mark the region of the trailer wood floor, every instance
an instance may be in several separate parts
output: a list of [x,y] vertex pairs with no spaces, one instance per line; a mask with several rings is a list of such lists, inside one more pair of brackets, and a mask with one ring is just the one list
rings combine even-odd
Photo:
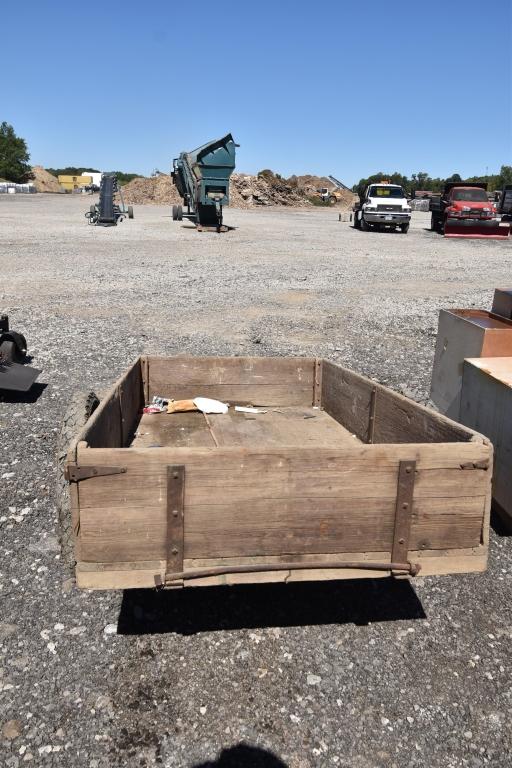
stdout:
[[362,443],[359,439],[323,410],[318,408],[295,406],[263,409],[257,414],[238,413],[232,409],[226,414],[205,415],[201,412],[148,414],[143,413],[130,446],[137,448],[164,447],[195,447],[206,448],[234,446],[252,448],[259,448],[280,446],[336,448],[351,443]]

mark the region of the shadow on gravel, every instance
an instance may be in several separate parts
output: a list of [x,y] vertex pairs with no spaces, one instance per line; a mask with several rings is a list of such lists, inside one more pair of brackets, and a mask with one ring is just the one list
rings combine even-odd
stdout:
[[4,391],[0,391],[0,402],[23,403],[34,403],[37,401],[48,385],[45,383],[41,383],[35,382],[28,392]]
[[201,587],[167,591],[145,590],[124,590],[118,624],[118,633],[128,635],[157,634],[171,632],[189,636],[201,632],[239,629],[352,623],[358,625],[378,622],[426,618],[423,608],[414,590],[408,580],[386,579],[374,579],[286,584],[243,585],[228,587]]
[[223,750],[215,761],[209,761],[199,764],[195,764],[192,768],[287,768],[287,765],[273,753],[264,749],[241,743],[237,745]]

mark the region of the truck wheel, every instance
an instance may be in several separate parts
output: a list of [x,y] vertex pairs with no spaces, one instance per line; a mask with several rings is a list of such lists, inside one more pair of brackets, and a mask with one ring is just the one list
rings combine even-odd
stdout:
[[362,231],[369,231],[370,228],[369,225],[364,218],[364,216],[363,216],[360,221],[360,227]]
[[353,217],[353,226],[354,228],[359,230],[361,228],[360,223],[360,221],[357,215],[357,212],[354,212]]
[[404,224],[400,225],[401,232],[404,234],[407,234],[410,226],[408,222],[407,224]]
[[133,207],[132,206],[128,206],[127,213],[128,211],[128,217],[129,219],[133,219],[134,217],[133,211]]
[[57,463],[56,496],[58,519],[58,529],[61,551],[61,561],[67,569],[73,570],[75,565],[74,545],[75,535],[71,514],[70,495],[67,481],[64,476],[64,466],[68,450],[72,440],[76,437],[98,406],[99,400],[94,392],[76,392],[70,400],[62,421],[57,441]]

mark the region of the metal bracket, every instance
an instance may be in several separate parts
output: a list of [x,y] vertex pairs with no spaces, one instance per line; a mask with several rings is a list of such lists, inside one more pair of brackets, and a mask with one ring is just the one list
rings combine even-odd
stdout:
[[376,410],[377,392],[377,388],[373,386],[371,393],[369,408],[368,441],[367,439],[368,444],[373,444],[374,440]]
[[400,461],[399,467],[395,516],[395,522],[391,560],[394,562],[407,562],[413,504],[413,498],[415,478],[416,461]]
[[322,387],[322,360],[316,357],[314,364],[314,370],[313,393],[313,406],[317,407],[321,407]]
[[67,465],[65,469],[65,478],[70,482],[78,482],[95,477],[112,475],[126,473],[128,468],[115,466],[87,466]]
[[167,469],[167,563],[166,572],[183,572],[184,542],[184,504],[185,470],[184,465],[169,465]]

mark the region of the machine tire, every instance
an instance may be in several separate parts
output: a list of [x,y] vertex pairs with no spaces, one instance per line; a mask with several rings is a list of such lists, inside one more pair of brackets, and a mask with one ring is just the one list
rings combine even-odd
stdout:
[[182,221],[183,219],[183,211],[182,206],[178,204],[176,207],[177,209],[177,219],[178,221]]
[[361,230],[366,232],[370,230],[370,228],[369,224],[365,221],[364,216],[362,216],[360,222],[360,226]]
[[16,361],[17,353],[17,348],[15,342],[11,340],[4,340],[0,345],[0,358],[1,362],[7,363],[11,363]]
[[403,234],[407,234],[409,229],[409,223],[405,224],[400,225],[400,229]]
[[76,392],[70,400],[62,421],[57,441],[57,459],[56,495],[58,518],[58,532],[61,550],[61,560],[67,570],[73,571],[75,563],[74,550],[74,539],[68,483],[64,476],[64,466],[69,446],[99,405],[99,400],[95,392]]
[[90,206],[90,214],[95,216],[96,214],[96,206],[92,204]]
[[134,217],[133,208],[132,206],[128,206],[127,213],[128,211],[128,217],[129,219],[133,219]]
[[328,197],[328,201],[329,205],[336,205],[338,201],[335,195],[331,195]]

